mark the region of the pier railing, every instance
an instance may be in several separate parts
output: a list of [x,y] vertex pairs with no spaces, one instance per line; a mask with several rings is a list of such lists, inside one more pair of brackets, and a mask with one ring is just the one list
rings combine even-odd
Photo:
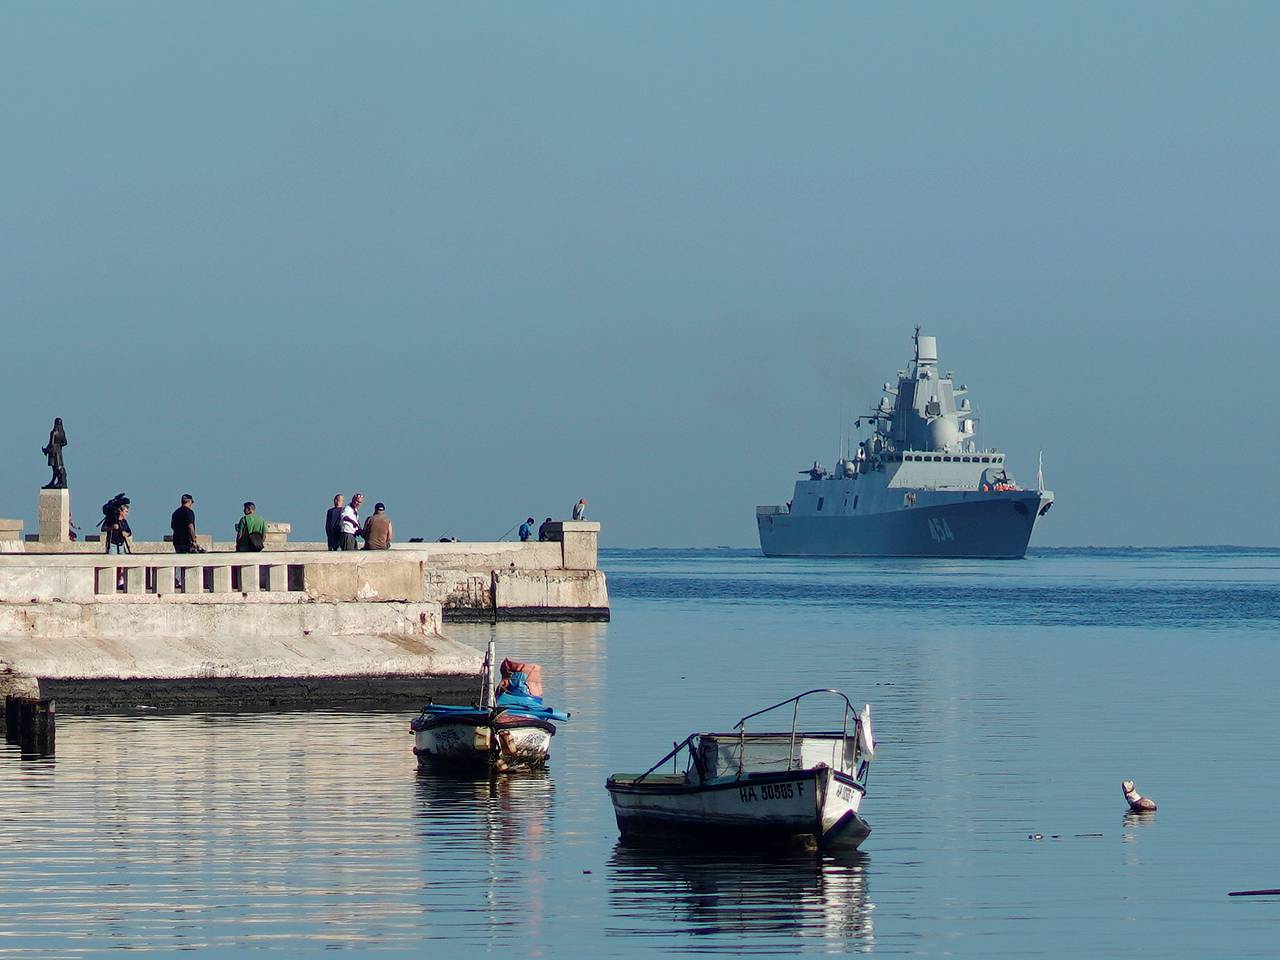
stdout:
[[423,560],[392,552],[261,553],[0,555],[0,604],[63,602],[234,602],[252,600],[265,602],[360,601],[394,600],[420,602],[426,600]]
[[[96,596],[134,595],[201,594],[305,593],[306,564],[281,562],[244,562],[243,556],[184,554],[175,556],[174,562],[157,563],[157,556],[144,556],[121,563],[118,558],[103,556],[94,566],[94,592]],[[189,558],[198,562],[177,562],[179,556],[185,561]]]

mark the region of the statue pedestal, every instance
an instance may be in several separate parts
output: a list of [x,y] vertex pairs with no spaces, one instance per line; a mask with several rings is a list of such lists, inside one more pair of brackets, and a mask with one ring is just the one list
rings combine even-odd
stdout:
[[38,542],[49,544],[70,544],[69,529],[71,515],[69,489],[40,489],[38,520]]

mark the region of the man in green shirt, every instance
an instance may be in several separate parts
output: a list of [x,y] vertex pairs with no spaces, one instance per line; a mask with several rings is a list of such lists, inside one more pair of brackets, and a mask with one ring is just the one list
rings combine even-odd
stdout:
[[266,525],[264,520],[256,512],[256,505],[250,501],[243,504],[244,515],[238,520],[235,528],[236,532],[236,551],[241,552],[256,552],[262,550],[265,540]]

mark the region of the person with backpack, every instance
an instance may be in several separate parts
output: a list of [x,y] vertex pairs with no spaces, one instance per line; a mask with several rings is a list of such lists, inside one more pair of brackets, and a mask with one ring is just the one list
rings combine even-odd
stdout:
[[266,529],[265,521],[256,512],[256,505],[250,501],[243,504],[244,515],[237,521],[235,528],[236,534],[236,552],[255,552],[262,551],[264,546]]

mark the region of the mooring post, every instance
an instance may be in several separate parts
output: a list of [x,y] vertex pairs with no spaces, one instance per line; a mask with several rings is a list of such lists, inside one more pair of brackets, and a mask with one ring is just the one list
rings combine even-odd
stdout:
[[33,702],[32,733],[32,748],[31,752],[43,755],[51,755],[55,754],[56,736],[56,715],[55,702],[51,700],[38,700]]
[[19,698],[12,695],[5,695],[5,734],[7,743],[17,743],[19,739],[18,710],[18,702]]
[[8,695],[6,699],[6,741],[19,745],[23,753],[46,755],[54,755],[56,739],[56,710],[54,701]]

